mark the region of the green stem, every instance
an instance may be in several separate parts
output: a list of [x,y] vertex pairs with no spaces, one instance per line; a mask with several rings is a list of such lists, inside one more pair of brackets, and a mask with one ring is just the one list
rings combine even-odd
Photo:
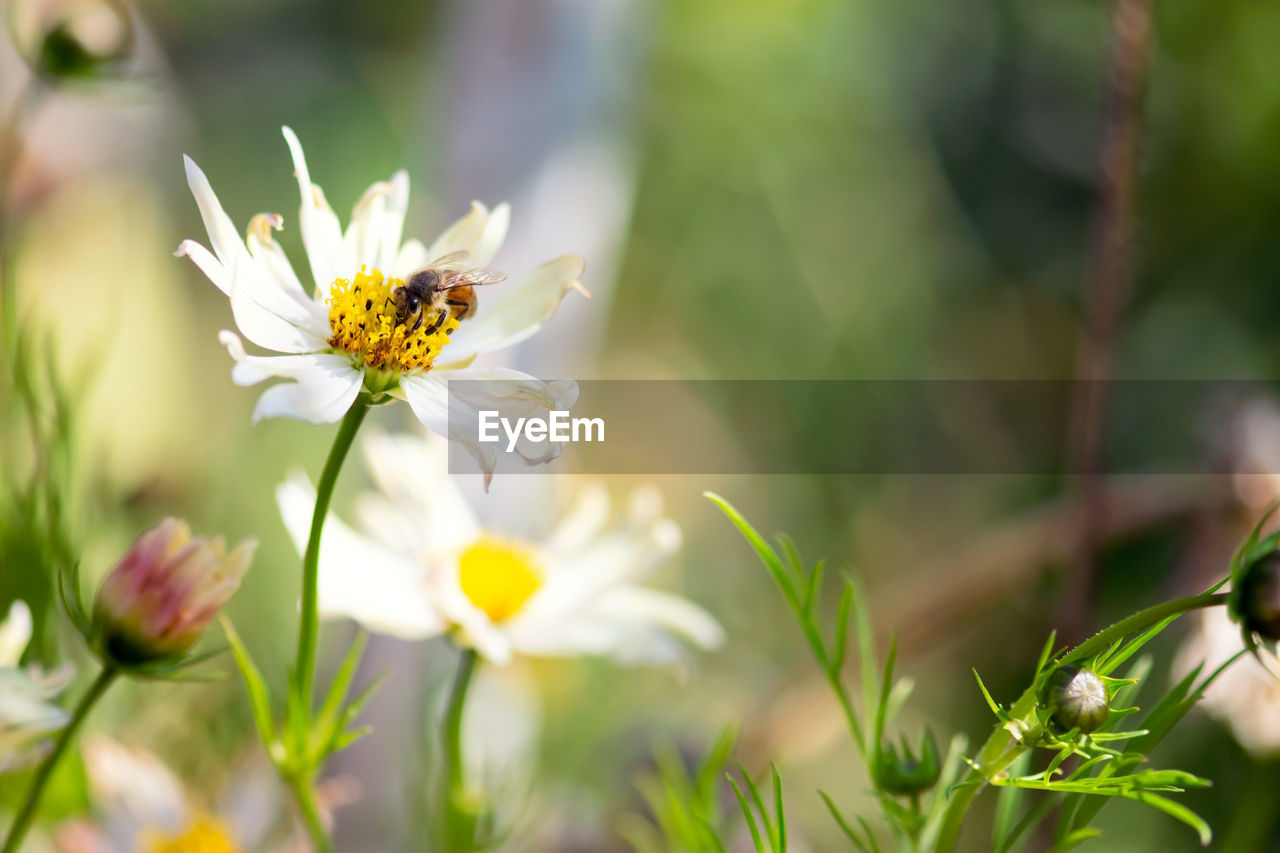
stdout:
[[[936,853],[948,853],[954,849],[968,809],[987,780],[1007,767],[1028,749],[1023,740],[1015,736],[1006,724],[999,724],[981,748],[975,763],[976,767],[967,774],[962,786],[956,789],[948,805],[934,849]],[[1206,593],[1199,595],[1165,602],[1138,612],[1102,630],[1057,660],[1055,665],[1062,665],[1092,656],[1105,649],[1116,640],[1141,631],[1165,619],[1193,610],[1224,604],[1228,596],[1224,593]],[[1039,726],[1035,716],[1037,701],[1033,687],[1029,687],[1009,710],[1009,716],[1023,724],[1029,733]]]
[[10,830],[3,848],[3,853],[16,853],[36,815],[41,797],[55,769],[91,710],[113,682],[120,671],[113,666],[105,666],[76,708],[68,724],[59,735],[52,753],[45,759],[33,780],[25,801]]
[[444,823],[445,849],[450,853],[467,853],[473,849],[475,810],[467,794],[465,783],[461,733],[463,711],[468,690],[476,667],[478,657],[475,649],[464,649],[461,653],[447,705],[442,730],[446,777]]
[[292,776],[287,779],[288,786],[292,792],[313,847],[315,853],[332,853],[334,846],[320,813],[314,788],[309,777]]
[[311,709],[319,628],[318,617],[318,565],[320,541],[337,478],[356,434],[368,410],[368,404],[358,399],[344,417],[327,458],[318,486],[308,542],[304,557],[300,624],[297,654],[294,672],[296,692],[304,708]]
[[1227,603],[1228,594],[1207,592],[1199,595],[1169,601],[1143,610],[1109,626],[1082,643],[1057,662],[1062,665],[1093,656],[1104,649],[1116,640],[1143,630],[1171,616],[1176,616],[1189,611]]

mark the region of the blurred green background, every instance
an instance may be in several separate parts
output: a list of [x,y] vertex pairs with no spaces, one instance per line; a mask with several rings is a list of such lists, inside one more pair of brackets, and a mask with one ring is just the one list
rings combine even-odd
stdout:
[[[512,241],[496,265],[513,271],[568,250],[586,255],[592,300],[571,305],[510,361],[536,374],[584,378],[1071,378],[1090,271],[1109,31],[1107,4],[826,0],[355,2],[348,0],[149,1],[134,6],[136,50],[118,79],[55,90],[33,115],[10,194],[11,276],[22,324],[52,338],[62,374],[87,387],[68,461],[69,522],[86,575],[104,572],[139,529],[172,512],[202,530],[263,543],[231,614],[264,670],[280,685],[293,641],[299,562],[274,511],[273,486],[297,466],[316,476],[334,430],[278,420],[250,426],[255,391],[233,387],[216,330],[232,326],[226,300],[186,261],[169,257],[181,238],[205,236],[181,173],[181,153],[195,157],[238,226],[262,210],[286,216],[282,242],[301,269],[296,190],[279,125],[290,124],[305,144],[313,177],[343,218],[364,187],[405,166],[415,181],[407,232],[428,238],[475,199],[514,202]],[[864,575],[880,627],[903,638],[900,666],[919,683],[906,723],[981,739],[991,724],[970,667],[1006,702],[1022,687],[1048,630],[1073,617],[1078,631],[1213,581],[1272,486],[1257,479],[1132,478],[1115,484],[1102,562],[1082,616],[1063,612],[1077,578],[1073,477],[795,477],[664,478],[659,483],[687,538],[683,555],[659,577],[717,614],[731,638],[723,652],[697,656],[688,672],[629,670],[587,660],[532,665],[542,720],[536,779],[518,840],[531,849],[615,849],[618,816],[640,807],[630,781],[661,736],[699,752],[728,721],[742,727],[739,755],[750,768],[779,761],[796,831],[812,850],[840,848],[815,787],[856,809],[868,790],[836,713],[766,573],[699,492],[716,489],[766,531],[785,530],[810,554]],[[1280,53],[1280,7],[1246,0],[1158,5],[1137,209],[1139,265],[1117,336],[1114,375],[1127,378],[1271,378],[1280,368]],[[338,812],[342,850],[405,850],[421,810],[413,789],[429,748],[420,731],[447,654],[381,640],[364,675],[392,666],[398,687],[369,708],[378,731],[334,768],[363,778],[365,796]],[[237,681],[119,691],[96,724],[156,750],[199,792],[211,797],[226,776],[225,757],[253,740],[246,705]],[[1216,780],[1214,788],[1185,797],[1220,832],[1263,814],[1254,849],[1280,849],[1273,826],[1280,766],[1248,756],[1217,723],[1195,714],[1155,758]],[[1189,850],[1197,845],[1188,829],[1130,803],[1105,810],[1095,850]],[[39,595],[32,532],[10,506],[0,567],[0,602]],[[759,412],[794,428],[797,460],[843,437],[817,400],[813,411]],[[8,415],[4,470],[28,471],[33,453]],[[1,94],[11,106],[27,72],[6,46]],[[57,626],[44,627],[46,659],[79,654]],[[518,515],[520,486],[497,481],[493,505]],[[343,512],[366,475],[350,465],[335,505]],[[382,427],[416,427],[405,406],[373,413]],[[1182,635],[1173,630],[1157,651],[1167,663]]]

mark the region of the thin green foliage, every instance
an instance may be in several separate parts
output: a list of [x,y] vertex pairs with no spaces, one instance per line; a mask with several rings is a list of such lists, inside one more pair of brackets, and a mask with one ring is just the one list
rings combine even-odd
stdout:
[[[965,814],[976,793],[989,785],[1001,791],[991,835],[991,849],[1005,853],[1021,848],[1036,825],[1059,813],[1054,850],[1072,850],[1098,835],[1089,824],[1106,803],[1118,799],[1146,804],[1191,827],[1204,844],[1212,837],[1207,823],[1173,796],[1210,783],[1184,771],[1147,767],[1149,753],[1178,722],[1225,666],[1200,682],[1198,670],[1168,691],[1134,728],[1121,724],[1141,713],[1136,703],[1139,686],[1153,669],[1153,660],[1141,654],[1185,611],[1227,603],[1220,584],[1198,596],[1166,602],[1128,616],[1075,648],[1055,651],[1056,637],[1051,634],[1039,651],[1033,680],[1013,706],[1001,706],[975,670],[977,688],[997,720],[992,736],[973,760],[964,756],[965,740],[955,737],[940,770],[920,773],[930,749],[922,747],[918,758],[907,738],[899,747],[885,744],[884,736],[910,696],[911,681],[896,678],[896,644],[891,641],[882,666],[877,656],[866,600],[854,577],[845,575],[831,632],[822,625],[822,583],[828,575],[824,562],[807,569],[794,542],[782,536],[773,547],[732,506],[717,496],[708,494],[743,535],[775,581],[846,716],[850,735],[868,768],[886,831],[875,830],[865,818],[848,816],[828,793],[819,793],[839,831],[855,850],[952,850]],[[1082,717],[1078,727],[1064,732],[1044,698],[1051,678],[1065,665],[1091,670],[1106,693],[1103,719]],[[775,770],[773,815],[766,809],[757,785],[744,773],[740,782],[730,779],[756,850],[777,850],[785,819]],[[1232,568],[1280,544],[1280,533],[1262,537],[1259,527],[1237,553]],[[860,700],[856,705],[842,677],[851,632],[859,663]],[[1047,752],[1045,763],[1032,771],[1033,754]],[[959,776],[966,765],[972,769],[962,781]]]
[[621,835],[640,853],[659,853],[664,850],[682,853],[719,853],[726,848],[720,838],[726,827],[721,805],[724,770],[730,759],[737,737],[733,727],[725,727],[702,760],[689,768],[677,748],[670,743],[659,745],[654,752],[654,766],[635,781],[648,809],[648,815],[627,815],[619,828]]

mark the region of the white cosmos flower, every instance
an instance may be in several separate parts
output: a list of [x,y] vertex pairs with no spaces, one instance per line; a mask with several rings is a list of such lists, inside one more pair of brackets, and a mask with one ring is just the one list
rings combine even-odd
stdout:
[[69,716],[63,709],[47,702],[66,686],[72,676],[68,667],[47,675],[35,667],[21,668],[18,664],[32,634],[32,621],[29,609],[23,601],[13,603],[5,620],[0,623],[0,773],[24,765],[39,755],[48,744],[40,742],[43,736],[66,725]]
[[[610,524],[609,498],[602,486],[583,487],[547,539],[533,543],[483,528],[447,474],[443,444],[405,435],[373,434],[362,445],[380,493],[365,495],[357,507],[363,533],[332,517],[327,520],[320,548],[318,597],[321,615],[352,618],[372,631],[413,639],[448,633],[497,664],[507,663],[514,653],[537,656],[606,655],[625,662],[666,662],[678,657],[683,639],[708,650],[723,642],[722,628],[707,612],[687,600],[638,585],[678,549],[681,537],[675,523],[661,516],[661,501],[655,489],[638,490],[621,518]],[[279,486],[276,496],[286,525],[299,551],[305,548],[315,495],[311,484],[300,474]],[[532,507],[539,514],[551,510],[546,504]]]
[[285,811],[273,770],[265,761],[247,761],[236,768],[212,809],[199,806],[182,783],[158,756],[147,750],[98,736],[86,739],[83,750],[89,789],[96,814],[94,822],[74,821],[63,825],[59,832],[59,849],[76,853],[178,853],[184,851],[207,853],[234,853],[251,850],[303,850],[300,840],[291,837],[276,843],[271,837],[273,828],[280,824]]
[[[202,216],[212,250],[193,240],[183,240],[176,254],[189,257],[228,298],[239,333],[254,344],[283,355],[248,355],[239,335],[225,330],[218,335],[235,362],[231,378],[239,385],[252,385],[274,378],[287,380],[264,391],[253,412],[254,420],[282,415],[321,424],[340,420],[364,389],[372,403],[404,398],[427,429],[448,436],[451,405],[456,418],[454,438],[465,441],[488,475],[493,469],[493,450],[459,425],[474,421],[474,409],[509,410],[518,415],[568,408],[577,398],[575,382],[544,382],[517,370],[470,366],[478,355],[513,345],[531,336],[547,322],[569,288],[578,288],[584,261],[574,256],[558,257],[513,280],[477,289],[478,310],[461,324],[452,317],[431,334],[432,318],[417,327],[395,321],[395,306],[388,297],[412,272],[448,256],[468,270],[487,268],[505,239],[510,211],[505,203],[490,211],[480,202],[428,246],[415,239],[401,241],[410,188],[404,171],[370,187],[356,204],[345,233],[318,186],[313,185],[298,137],[287,127],[282,130],[291,153],[301,196],[299,224],[312,278],[302,280],[271,235],[284,224],[279,214],[259,214],[251,220],[243,241],[205,176],[190,158],[185,159],[188,182]],[[447,380],[499,380],[477,387],[491,389],[461,400],[447,396]],[[559,446],[547,442],[545,455],[526,460],[532,463],[553,459]]]
[[[1202,706],[1216,719],[1228,726],[1235,738],[1246,750],[1259,759],[1273,759],[1280,755],[1280,681],[1274,671],[1278,664],[1275,658],[1264,651],[1263,656],[1268,666],[1246,655],[1222,672],[1204,692]],[[1201,679],[1207,676],[1245,649],[1239,625],[1231,621],[1225,607],[1211,607],[1196,613],[1192,620],[1194,626],[1172,667],[1174,680],[1181,680],[1197,666],[1202,666]]]

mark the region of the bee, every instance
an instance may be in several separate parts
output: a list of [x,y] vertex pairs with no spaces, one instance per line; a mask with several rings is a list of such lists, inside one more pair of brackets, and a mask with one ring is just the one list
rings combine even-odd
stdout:
[[394,289],[388,301],[395,304],[395,324],[406,325],[412,320],[414,325],[409,330],[410,334],[417,331],[428,317],[432,318],[425,334],[430,335],[437,331],[450,315],[460,321],[474,314],[478,305],[474,287],[498,283],[505,279],[504,274],[483,270],[469,270],[460,268],[467,256],[467,252],[454,252],[412,273],[403,284]]

